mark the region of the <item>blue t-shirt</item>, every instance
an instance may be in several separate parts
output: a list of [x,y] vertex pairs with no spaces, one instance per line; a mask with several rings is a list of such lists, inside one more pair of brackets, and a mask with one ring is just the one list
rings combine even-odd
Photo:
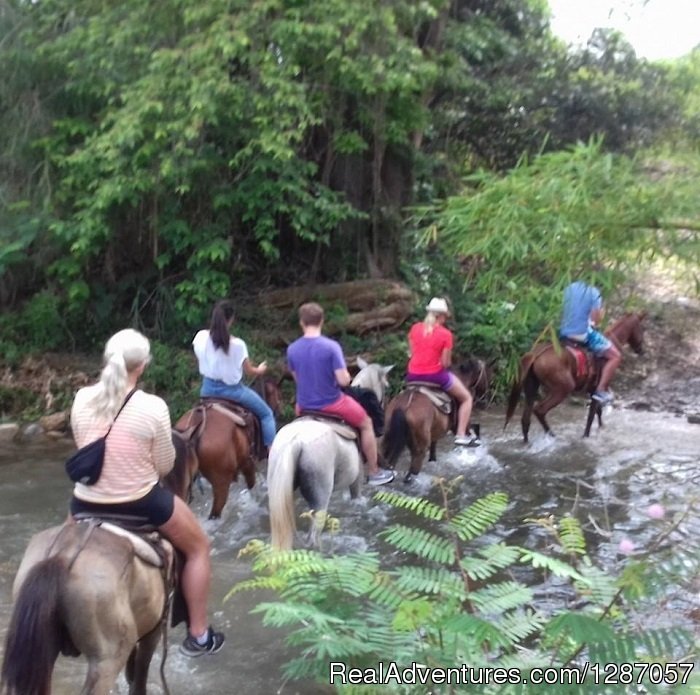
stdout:
[[562,317],[560,328],[560,334],[565,337],[583,336],[588,332],[591,310],[602,308],[602,297],[598,289],[581,281],[572,282],[565,290]]
[[319,409],[334,403],[339,399],[342,393],[336,379],[335,370],[345,368],[346,364],[341,347],[338,342],[324,336],[316,337],[302,337],[293,342],[287,349],[287,360],[289,369],[296,374],[296,399],[298,406],[302,409]]

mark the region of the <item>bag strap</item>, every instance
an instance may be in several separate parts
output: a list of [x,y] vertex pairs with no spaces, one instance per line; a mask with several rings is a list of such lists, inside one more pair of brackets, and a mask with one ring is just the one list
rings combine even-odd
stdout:
[[136,385],[127,395],[121,406],[117,412],[109,428],[104,436],[105,440],[111,430],[119,415],[122,411],[130,399],[137,389]]

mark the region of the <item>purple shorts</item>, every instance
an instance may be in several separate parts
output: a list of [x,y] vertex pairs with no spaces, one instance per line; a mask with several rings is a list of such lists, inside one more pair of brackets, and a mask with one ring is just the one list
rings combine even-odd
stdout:
[[454,376],[447,368],[432,374],[417,374],[408,372],[406,375],[406,382],[417,381],[427,382],[435,384],[447,392],[454,382]]

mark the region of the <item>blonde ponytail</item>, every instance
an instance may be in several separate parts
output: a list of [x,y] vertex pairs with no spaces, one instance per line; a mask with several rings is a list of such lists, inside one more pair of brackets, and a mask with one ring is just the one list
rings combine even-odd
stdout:
[[119,409],[127,393],[128,375],[141,365],[150,361],[150,344],[147,338],[137,331],[130,329],[124,329],[111,337],[106,345],[104,353],[104,366],[101,373],[97,391],[91,402],[96,416],[106,419],[112,419]]
[[436,324],[436,315],[433,311],[428,311],[425,318],[423,322],[424,326],[424,335],[430,335],[433,331]]

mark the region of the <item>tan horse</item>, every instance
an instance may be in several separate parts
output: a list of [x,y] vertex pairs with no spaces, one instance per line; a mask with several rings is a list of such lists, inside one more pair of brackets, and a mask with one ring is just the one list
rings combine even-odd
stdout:
[[[165,543],[164,567],[157,567],[158,555],[142,540],[133,542],[124,536],[101,527],[90,521],[80,521],[45,530],[32,537],[16,576],[13,589],[15,603],[6,639],[0,682],[0,691],[5,695],[50,695],[52,672],[59,653],[69,656],[84,655],[88,662],[88,672],[81,691],[82,695],[106,695],[112,688],[121,670],[125,668],[130,695],[146,694],[148,668],[168,616],[172,563],[172,545]],[[175,465],[179,472],[196,469],[191,450],[186,457],[178,456]]]
[[[525,406],[521,420],[524,443],[528,442],[531,414],[534,413],[548,436],[553,434],[546,419],[546,414],[576,390],[590,394],[595,390],[600,373],[593,364],[579,366],[573,352],[563,346],[557,349],[550,343],[544,343],[522,356],[519,376],[512,388],[507,409],[504,430],[513,415],[523,391],[525,395]],[[644,320],[646,313],[626,313],[608,329],[605,334],[621,351],[622,346],[628,344],[636,354],[643,354]],[[591,399],[584,436],[589,436],[593,419],[596,414],[601,425],[601,408],[598,402]],[[535,406],[535,400],[541,384],[547,393]]]
[[[384,437],[382,443],[382,453],[385,467],[393,468],[399,456],[405,447],[409,448],[411,459],[409,469],[403,480],[409,484],[420,471],[429,451],[431,460],[436,460],[436,444],[452,426],[451,417],[450,397],[438,388],[429,390],[438,397],[444,395],[445,408],[439,407],[431,396],[409,385],[400,392],[389,404],[386,410]],[[472,393],[476,400],[483,396],[488,389],[488,368],[481,360],[471,359],[455,367],[454,373]]]
[[[248,411],[225,399],[205,398],[196,406],[182,416],[175,425],[175,429],[194,442],[201,475],[212,485],[213,497],[209,519],[219,518],[228,498],[230,486],[242,472],[249,490],[254,486],[256,478],[255,462],[264,455],[256,446],[258,420]],[[279,411],[281,399],[278,381],[267,378],[256,382],[260,394],[277,416]]]

